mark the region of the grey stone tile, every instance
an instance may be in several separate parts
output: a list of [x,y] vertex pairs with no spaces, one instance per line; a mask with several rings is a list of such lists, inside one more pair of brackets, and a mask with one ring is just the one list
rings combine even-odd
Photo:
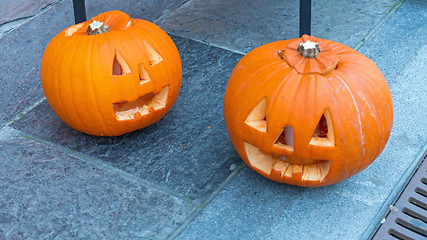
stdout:
[[0,38],[0,73],[1,71],[0,83],[2,87],[0,93],[0,98],[3,102],[0,106],[0,126],[2,126],[11,119],[25,109],[31,106],[43,97],[43,93],[40,82],[40,65],[43,53],[45,48],[51,39],[59,32],[74,22],[72,11],[72,1],[64,1],[54,7],[18,28]]
[[62,152],[28,139],[16,139],[0,141],[0,238],[7,239],[143,239],[164,239],[174,231],[194,209],[187,201],[124,178],[119,173],[102,168],[95,164],[78,159]]
[[12,1],[8,0],[0,0],[0,25],[9,22],[19,19],[33,16],[39,13],[42,9],[47,7],[50,4],[59,2],[61,0],[16,0]]
[[[372,59],[383,73],[390,85],[396,82],[396,77],[422,46],[427,44],[426,38],[427,6],[427,2],[411,1],[406,1],[375,33],[358,51]],[[421,68],[418,71],[426,70]]]
[[[295,0],[282,1],[274,0],[266,2],[238,0],[224,0],[214,1],[192,0],[187,2],[178,9],[165,16],[158,24],[170,32],[207,42],[216,45],[242,52],[247,52],[263,44],[279,40],[295,38],[299,36],[299,1]],[[353,47],[367,35],[388,13],[399,0],[351,1],[332,1],[323,0],[313,1],[312,14],[312,34],[317,37],[330,39]]]
[[144,19],[149,21],[153,21],[165,14],[169,13],[175,8],[187,0],[127,0],[126,1],[120,0],[111,0],[107,2],[102,0],[86,0],[86,10],[88,19],[97,15],[103,12],[113,10],[118,10],[123,11],[127,13],[133,18],[137,18]]
[[173,37],[181,54],[183,66],[183,78],[180,96],[172,109],[161,121],[147,128],[115,138],[104,138],[88,136],[71,129],[58,119],[45,101],[11,125],[16,128],[33,135],[108,162],[114,166],[182,194],[200,201],[207,197],[231,172],[230,165],[240,161],[232,146],[228,136],[223,118],[222,101],[229,75],[241,56],[221,49],[178,37]]
[[286,208],[290,206],[295,200],[301,197],[302,188],[293,186],[280,184],[269,180],[256,173],[246,165],[242,172],[236,177],[234,181],[223,190],[203,211],[188,227],[177,239],[181,240],[188,239],[205,239],[207,235],[211,239],[259,239],[268,229],[270,223],[285,213]]

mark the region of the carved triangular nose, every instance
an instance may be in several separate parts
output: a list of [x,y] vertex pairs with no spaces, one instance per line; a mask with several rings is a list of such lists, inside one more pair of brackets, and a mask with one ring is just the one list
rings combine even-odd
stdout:
[[143,64],[142,63],[138,65],[139,73],[140,85],[142,85],[150,81],[151,81],[150,77],[147,70],[145,68]]
[[276,140],[274,144],[278,146],[279,147],[286,148],[290,150],[293,150],[294,144],[294,136],[293,127],[289,126],[286,126]]

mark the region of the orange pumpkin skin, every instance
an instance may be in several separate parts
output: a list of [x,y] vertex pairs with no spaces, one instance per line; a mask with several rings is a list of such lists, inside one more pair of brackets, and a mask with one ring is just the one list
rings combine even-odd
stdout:
[[[305,35],[301,38],[270,43],[256,48],[243,57],[235,67],[230,77],[225,94],[224,105],[224,116],[228,132],[234,147],[246,164],[263,176],[278,182],[307,187],[318,187],[338,183],[362,171],[377,158],[384,148],[391,132],[393,117],[393,109],[392,98],[386,81],[377,66],[369,59],[351,48],[336,42],[316,38]],[[316,58],[304,58],[296,51],[299,44],[308,40],[318,43],[322,50]],[[321,135],[319,122],[323,117],[328,134]]]
[[[128,14],[118,11],[111,11],[100,14],[88,21],[70,27],[61,32],[51,40],[44,53],[41,66],[41,83],[48,102],[59,118],[75,129],[92,135],[103,136],[116,136],[139,129],[143,128],[159,121],[171,108],[177,99],[181,85],[182,73],[181,61],[177,48],[172,40],[162,29],[150,22],[143,20],[130,18]],[[107,32],[94,35],[88,35],[87,31],[89,24],[95,21],[102,22],[110,27]]]

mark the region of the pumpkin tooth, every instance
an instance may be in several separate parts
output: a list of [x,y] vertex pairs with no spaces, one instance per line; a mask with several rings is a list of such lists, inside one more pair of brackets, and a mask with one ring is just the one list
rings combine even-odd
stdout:
[[320,180],[320,176],[318,173],[318,164],[311,164],[313,165],[308,165],[303,167],[303,171],[302,180],[305,181],[316,181]]
[[149,113],[151,109],[158,110],[164,108],[166,104],[169,88],[169,86],[167,86],[162,88],[162,89],[158,94],[152,93],[147,94],[143,96],[132,102],[122,101],[113,104],[113,108],[115,112],[117,120],[121,121],[125,120],[129,120],[139,118]]
[[278,171],[282,172],[285,165],[285,162],[278,160],[277,159],[273,166],[273,169]]
[[248,143],[244,142],[244,146],[246,153],[250,166],[254,167],[267,174],[270,174],[273,168],[273,164],[274,164],[276,159],[271,156],[270,154],[266,154],[264,153],[258,148]]
[[282,168],[281,177],[284,178],[282,177],[286,174],[285,173],[289,167],[291,165],[285,162],[284,163],[284,167]]
[[244,146],[248,161],[250,166],[259,170],[263,172],[268,175],[273,173],[273,175],[278,176],[280,171],[280,177],[285,178],[292,178],[294,174],[301,174],[301,181],[323,181],[329,172],[331,161],[323,161],[320,163],[308,165],[294,164],[290,164],[286,162],[286,156],[278,156],[264,153],[259,148],[252,145],[248,143],[244,142]]
[[293,169],[293,174],[297,174],[298,173],[302,174],[303,167],[301,166],[303,165],[296,164],[292,165],[294,166]]
[[322,181],[323,181],[328,174],[330,169],[331,163],[331,161],[325,161],[325,162],[318,164],[318,168],[319,168],[321,174],[319,176],[319,180]]
[[292,165],[290,164],[287,169],[285,173],[285,177],[290,178],[292,177],[294,165]]
[[167,99],[169,88],[168,86],[164,87],[163,87],[160,92],[156,95],[151,100],[148,104],[150,106],[154,108],[154,110],[157,110],[165,107]]

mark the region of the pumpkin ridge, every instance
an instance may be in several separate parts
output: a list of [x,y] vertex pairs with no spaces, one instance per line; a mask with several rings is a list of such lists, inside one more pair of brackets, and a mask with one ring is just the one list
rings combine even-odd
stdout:
[[[375,122],[375,131],[377,131],[380,136],[387,135],[388,130],[380,122],[389,119],[385,119],[388,114],[383,112],[388,111],[390,109],[385,110],[381,108],[374,107],[378,104],[389,101],[386,95],[388,94],[384,92],[384,87],[377,84],[372,80],[375,79],[371,76],[364,70],[356,72],[362,76],[355,75],[347,76],[344,78],[354,80],[350,84],[352,89],[360,89],[364,88],[371,89],[371,87],[376,87],[377,91],[376,92],[367,90],[364,91],[362,96],[361,94],[356,95],[358,100],[364,104],[369,110],[373,119]],[[372,155],[373,159],[379,156],[382,150],[379,146]],[[362,165],[368,166],[371,162],[366,162],[369,158],[364,161]],[[337,72],[336,74],[340,75],[341,79],[345,77],[341,76],[341,72]],[[381,142],[381,146],[385,146],[386,141]],[[368,81],[360,81],[361,78],[368,79]],[[372,126],[368,129],[372,131]],[[371,104],[375,101],[377,104]],[[391,117],[391,122],[393,121]],[[374,116],[372,116],[373,112]]]
[[[56,89],[52,91],[53,93],[49,95],[48,101],[50,100],[55,102],[60,106],[58,109],[59,113],[56,113],[63,117],[64,119],[63,120],[67,122],[72,122],[71,117],[68,113],[64,111],[59,111],[66,108],[63,99],[64,95],[60,94],[61,84],[63,84],[64,83],[66,79],[59,80],[61,75],[61,68],[64,66],[59,66],[59,70],[57,71],[53,71],[54,75],[56,75],[56,79],[58,79],[57,81],[53,81],[56,83],[54,87],[56,87]],[[57,47],[60,48],[63,46],[65,47],[74,45],[74,43],[81,39],[75,38],[75,39],[68,41],[64,40],[64,38],[61,38],[56,44]],[[55,57],[54,59],[58,59],[58,61],[56,61],[52,64],[59,64],[57,63],[62,62],[67,58],[71,58],[66,54],[70,54],[70,52],[63,51],[57,51],[58,53]],[[73,56],[76,53],[73,51],[70,51]],[[51,61],[49,61],[50,66],[49,67],[49,71],[51,67]],[[71,65],[69,60],[66,64]],[[52,99],[52,95],[53,96],[56,100]],[[68,78],[67,74],[64,78]],[[80,121],[80,119],[77,120]]]
[[[68,82],[70,87],[68,88],[71,99],[67,99],[67,102],[72,104],[71,108],[74,112],[73,115],[78,121],[80,125],[80,126],[84,126],[84,123],[75,105],[73,93],[73,88],[75,81],[73,81],[73,77],[70,75],[74,72],[68,71],[67,70],[67,74],[64,75],[65,79],[65,80],[58,81],[63,84],[66,82]],[[75,63],[74,58],[76,57],[77,53],[78,46],[82,43],[83,39],[84,38],[76,38],[73,44],[71,44],[75,47],[71,49],[70,48],[71,56],[69,56],[69,64],[71,68],[74,67],[73,61]],[[63,105],[64,106],[68,106],[68,104],[64,104],[64,99],[62,95],[60,98]],[[69,120],[73,122],[73,118],[68,115],[67,113]],[[59,83],[57,92],[59,93],[61,88]],[[58,75],[62,72],[64,71],[58,71]],[[59,75],[57,79],[61,79]],[[62,68],[68,68],[63,66],[62,66]],[[64,54],[65,58],[66,54]]]
[[[79,69],[81,69],[80,74],[81,75],[73,76],[79,80],[73,82],[73,77],[71,77],[70,78],[72,83],[70,84],[71,92],[71,97],[73,104],[73,106],[82,122],[81,127],[85,132],[91,132],[92,127],[96,125],[93,119],[93,112],[89,111],[88,104],[91,96],[88,94],[84,96],[84,100],[86,103],[85,107],[78,108],[76,102],[79,98],[75,95],[77,91],[76,90],[76,83],[80,83],[84,79],[89,80],[84,82],[85,86],[89,86],[85,83],[93,84],[93,76],[92,78],[93,71],[90,71],[90,65],[89,61],[85,61],[78,64]],[[91,43],[93,38],[82,38],[80,42],[76,46],[74,50],[77,54],[72,57],[71,60],[74,63],[78,63],[80,59],[75,59],[81,56],[86,56],[90,54]],[[89,87],[85,87],[85,91],[89,91]],[[89,79],[86,78],[89,71]],[[89,117],[81,117],[83,116],[91,116]]]
[[[100,110],[99,102],[95,99],[96,94],[95,89],[93,77],[93,71],[90,71],[91,75],[91,79],[90,84],[91,88],[92,104],[96,107],[96,111],[95,111],[97,115],[99,120],[103,126],[105,133],[101,133],[101,134],[108,135],[112,135],[112,133],[111,129],[109,129],[108,125],[105,121],[101,115]],[[93,65],[97,65],[98,59],[100,58],[98,52],[93,48],[94,42],[98,41],[99,38],[92,38],[89,44],[88,43],[89,48],[88,50],[89,56],[91,55],[95,55],[97,56],[93,58],[89,57],[90,61],[88,63],[89,70],[90,68],[91,70]]]
[[[357,102],[353,93],[344,79],[338,74],[336,74],[337,78],[343,83],[348,92],[352,98],[355,108],[357,112],[357,116],[359,124],[359,128],[361,139],[362,152],[361,159],[362,160],[365,158],[365,144],[363,128],[363,124],[361,120],[361,117],[359,107]],[[360,169],[363,161],[359,161],[358,160],[359,165],[358,169]]]

